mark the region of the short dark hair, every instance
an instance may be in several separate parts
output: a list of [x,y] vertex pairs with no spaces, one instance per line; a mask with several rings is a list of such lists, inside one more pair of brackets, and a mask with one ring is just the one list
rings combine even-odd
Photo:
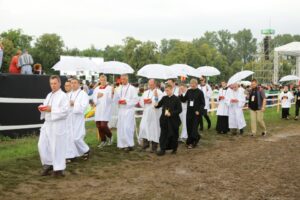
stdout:
[[165,90],[167,88],[172,89],[173,88],[172,85],[168,84],[166,84],[165,86]]
[[50,80],[57,79],[60,84],[61,82],[60,76],[56,75],[51,75],[50,78]]
[[71,80],[71,81],[74,80],[78,82],[80,84],[82,83],[80,81],[77,77],[73,77]]
[[251,82],[253,82],[257,83],[257,80],[256,79],[252,79]]

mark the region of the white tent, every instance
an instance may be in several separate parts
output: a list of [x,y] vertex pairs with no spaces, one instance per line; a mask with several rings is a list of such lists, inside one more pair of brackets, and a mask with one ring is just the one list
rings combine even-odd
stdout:
[[274,53],[274,70],[273,81],[274,83],[278,83],[278,82],[279,76],[278,78],[279,72],[279,56],[285,55],[290,56],[295,56],[296,58],[296,74],[299,78],[300,76],[300,42],[292,42],[285,45],[275,48]]
[[60,61],[55,64],[52,68],[55,70],[60,72],[60,75],[69,75],[84,76],[86,80],[91,80],[98,77],[98,73],[96,71],[98,65],[104,62],[104,59],[100,57],[89,57],[69,56],[60,56]]

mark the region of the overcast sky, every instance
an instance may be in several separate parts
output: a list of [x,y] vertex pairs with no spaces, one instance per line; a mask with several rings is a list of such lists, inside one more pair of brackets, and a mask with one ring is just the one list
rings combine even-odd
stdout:
[[65,45],[71,48],[76,47],[81,49],[86,48],[93,44],[98,48],[103,48],[107,45],[121,44],[123,38],[130,36],[144,41],[148,40],[159,41],[164,38],[170,39],[174,38],[184,40],[190,40],[202,36],[205,31],[215,31],[223,29],[227,29],[232,32],[247,28],[251,29],[255,37],[261,40],[260,29],[269,28],[271,21],[271,27],[275,29],[277,34],[287,33],[296,34],[300,34],[300,0],[183,0],[0,0],[0,32],[10,29],[22,28],[26,34],[38,36],[44,33],[57,33],[63,38]]

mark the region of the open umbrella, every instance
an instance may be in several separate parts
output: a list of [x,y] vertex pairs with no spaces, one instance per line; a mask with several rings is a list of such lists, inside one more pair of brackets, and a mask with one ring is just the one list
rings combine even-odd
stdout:
[[196,69],[197,77],[202,76],[206,76],[210,77],[211,76],[215,76],[220,75],[220,72],[217,68],[209,66],[203,66],[201,67],[200,67]]
[[254,75],[254,72],[246,70],[244,71],[242,71],[235,74],[228,80],[228,85],[230,85],[238,82],[252,75],[253,73]]
[[292,81],[300,80],[300,78],[298,76],[292,75],[288,75],[283,77],[279,80],[279,82]]
[[170,68],[170,67],[165,65],[159,64],[148,64],[141,68],[137,73],[138,76],[147,77],[145,78],[152,79],[150,78],[157,79],[164,79],[162,80],[177,78],[178,76],[178,74],[174,73]]
[[118,75],[125,74],[131,74],[135,71],[132,68],[132,67],[125,63],[116,61],[108,61],[98,64],[97,67],[96,72],[107,74],[120,74]]
[[175,73],[179,75],[177,76],[182,76],[184,77],[191,76],[195,75],[196,72],[195,71],[196,69],[186,64],[174,64],[170,66],[170,69]]

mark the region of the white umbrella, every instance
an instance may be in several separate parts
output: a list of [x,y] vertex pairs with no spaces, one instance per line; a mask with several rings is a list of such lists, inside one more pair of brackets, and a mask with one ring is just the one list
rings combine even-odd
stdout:
[[300,78],[298,76],[292,75],[288,75],[283,77],[278,81],[280,82],[289,81],[293,81],[300,80]]
[[107,74],[131,74],[135,71],[132,68],[132,67],[125,63],[116,61],[108,61],[106,62],[105,62],[98,64],[96,72]]
[[170,66],[171,70],[179,76],[187,77],[188,75],[191,76],[195,75],[196,72],[195,71],[196,69],[186,64],[174,64]]
[[164,65],[160,64],[148,64],[141,68],[137,73],[138,76],[142,76],[147,78],[149,79],[153,78],[154,79],[165,79],[163,80],[177,78],[178,75],[171,70],[169,66]]
[[220,75],[220,71],[217,68],[209,66],[203,66],[201,67],[200,67],[196,69],[197,75],[197,77],[204,76],[215,76]]
[[228,85],[230,85],[238,82],[252,75],[253,73],[254,75],[254,72],[246,70],[244,71],[242,71],[235,74],[228,80]]
[[91,59],[87,57],[83,57],[65,56],[61,56],[60,59],[60,61],[55,64],[52,68],[57,71],[95,71],[97,67],[96,63],[91,60]]

